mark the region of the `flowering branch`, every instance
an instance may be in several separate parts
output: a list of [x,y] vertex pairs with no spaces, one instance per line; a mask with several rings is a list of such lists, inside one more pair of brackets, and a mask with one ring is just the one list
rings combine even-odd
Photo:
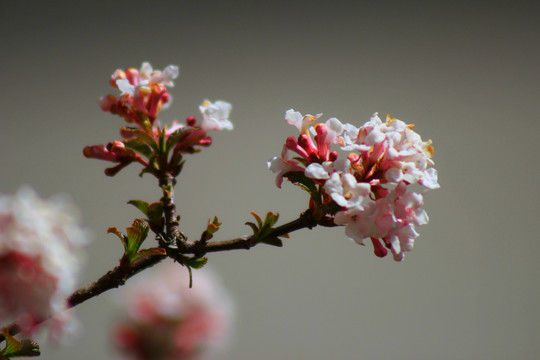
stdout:
[[[185,242],[186,252],[170,248],[167,251],[167,255],[154,254],[139,258],[128,266],[123,265],[119,265],[102,276],[96,281],[73,292],[67,299],[67,307],[72,308],[86,301],[107,291],[124,285],[126,281],[138,273],[157,264],[167,257],[176,258],[181,254],[196,254],[202,256],[207,253],[225,251],[244,249],[248,250],[261,242],[256,242],[256,235],[250,235],[228,240],[209,242],[202,246],[196,242]],[[267,236],[282,236],[295,231],[305,228],[311,229],[317,225],[310,213],[307,211],[301,214],[299,218],[282,225],[271,230]],[[17,335],[21,330],[17,323],[13,323],[5,328],[10,335]],[[4,336],[0,334],[0,343],[4,340]],[[173,243],[173,241],[165,241],[169,243]]]
[[[180,220],[174,200],[174,187],[185,162],[184,157],[198,152],[212,143],[209,131],[234,128],[228,117],[233,106],[223,101],[204,101],[199,107],[202,117],[201,122],[191,115],[183,125],[175,121],[170,127],[162,126],[158,118],[159,112],[170,105],[172,98],[168,91],[179,72],[178,67],[171,65],[161,71],[152,69],[149,63],[143,63],[141,69],[116,70],[109,83],[121,92],[120,96],[108,95],[101,98],[99,103],[102,110],[121,117],[129,126],[120,127],[121,140],[114,140],[106,145],[85,146],[83,156],[115,163],[104,171],[107,176],[113,176],[130,164],[137,163],[143,167],[139,175],[150,174],[156,178],[162,191],[161,199],[151,204],[139,199],[127,202],[138,208],[147,218],[134,220],[125,235],[113,226],[107,232],[116,235],[125,248],[117,266],[89,285],[73,292],[75,281],[73,275],[79,263],[72,253],[84,238],[70,211],[32,205],[29,199],[16,203],[3,214],[1,205],[9,202],[0,200],[0,223],[6,226],[6,242],[0,237],[0,295],[7,299],[0,303],[0,318],[17,321],[0,330],[0,342],[6,341],[6,347],[0,351],[0,359],[35,354],[40,350],[35,344],[16,340],[12,336],[21,332],[30,333],[42,322],[62,324],[62,310],[74,307],[106,291],[124,285],[129,278],[169,257],[187,268],[191,287],[191,270],[203,267],[208,260],[205,255],[209,253],[234,250],[248,250],[260,243],[280,247],[289,233],[305,228],[343,226],[347,237],[361,245],[366,239],[372,242],[375,255],[383,258],[390,251],[395,261],[403,261],[405,252],[411,251],[418,235],[416,227],[427,223],[429,219],[422,207],[424,193],[439,187],[437,173],[433,166],[431,140],[425,141],[413,130],[414,125],[387,116],[385,123],[374,113],[364,125],[357,127],[334,118],[311,126],[321,115],[304,115],[292,109],[286,112],[285,120],[300,131],[298,137],[291,136],[286,139],[281,155],[268,160],[268,168],[276,174],[276,186],[281,187],[284,178],[309,193],[309,207],[299,218],[276,227],[279,215],[269,212],[264,219],[252,212],[255,222],[246,222],[254,234],[224,241],[210,241],[221,225],[217,217],[210,221],[198,240],[190,242],[180,229]],[[151,230],[155,234],[157,246],[139,250]],[[46,226],[27,229],[27,224],[46,224]],[[26,218],[16,219],[22,214],[31,214]]]
[[[169,248],[167,255],[151,255],[136,260],[129,268],[125,268],[118,266],[108,272],[95,282],[74,292],[67,300],[69,307],[74,307],[79,304],[110,289],[117,288],[122,285],[130,278],[143,270],[152,266],[158,263],[167,257],[175,257],[180,251],[177,252]],[[200,250],[204,253],[244,249],[249,249],[260,243],[255,241],[256,236],[252,235],[228,240],[209,242]],[[277,227],[270,232],[269,236],[281,236],[305,228],[311,229],[317,225],[308,211],[301,214],[299,218]],[[194,242],[187,242],[189,251],[182,254],[194,253],[195,249]]]

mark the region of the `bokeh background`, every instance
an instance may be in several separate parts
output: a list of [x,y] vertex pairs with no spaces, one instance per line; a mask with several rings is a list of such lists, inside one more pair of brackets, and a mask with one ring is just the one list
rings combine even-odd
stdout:
[[[112,91],[107,78],[117,68],[136,67],[149,60],[156,69],[177,63],[182,71],[173,91],[174,103],[160,118],[165,122],[197,115],[200,101],[222,99],[232,102],[235,131],[215,133],[213,146],[188,159],[176,193],[184,233],[196,238],[215,214],[225,224],[215,238],[224,240],[248,233],[249,212],[279,211],[282,221],[294,220],[307,206],[307,196],[289,183],[278,190],[265,162],[280,151],[285,138],[297,132],[282,119],[289,107],[360,125],[376,110],[414,124],[424,139],[432,138],[441,189],[427,194],[424,205],[432,221],[421,229],[414,249],[401,264],[375,257],[370,246],[361,247],[347,240],[342,228],[305,230],[293,234],[282,249],[260,246],[248,251],[211,254],[210,263],[236,298],[237,314],[233,342],[220,359],[537,359],[540,355],[539,177],[538,160],[540,57],[538,7],[510,1],[353,2],[327,1],[155,1],[151,2],[121,1],[0,1],[0,70],[2,85],[0,100],[0,192],[12,193],[22,184],[30,184],[44,196],[67,192],[81,209],[85,225],[94,235],[81,285],[88,283],[115,266],[122,250],[117,238],[104,232],[111,226],[126,228],[139,213],[125,203],[131,199],[157,200],[160,192],[152,177],[139,178],[136,165],[111,178],[102,175],[107,163],[83,158],[82,147],[117,139],[121,120],[100,111],[96,99]],[[111,347],[110,328],[117,310],[110,302],[116,290],[77,307],[82,332],[70,345],[57,347],[42,344],[43,359],[119,359]]]

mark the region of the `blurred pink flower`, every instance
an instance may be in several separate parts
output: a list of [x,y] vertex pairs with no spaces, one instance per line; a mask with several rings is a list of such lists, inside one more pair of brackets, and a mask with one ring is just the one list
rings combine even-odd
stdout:
[[0,319],[4,322],[17,321],[24,332],[30,333],[44,320],[52,318],[44,324],[50,329],[52,337],[58,337],[65,328],[67,316],[64,312],[66,308],[66,299],[75,289],[77,276],[81,262],[75,251],[87,242],[87,234],[79,227],[78,211],[71,203],[59,198],[43,200],[30,188],[24,186],[14,196],[0,195]]
[[152,271],[148,271],[139,277],[128,283],[122,297],[127,310],[126,316],[115,325],[114,336],[115,345],[120,349],[127,359],[146,360],[194,360],[223,347],[229,338],[232,318],[232,300],[214,276],[205,269],[193,271],[193,287],[189,289],[189,273],[180,264],[170,262]]

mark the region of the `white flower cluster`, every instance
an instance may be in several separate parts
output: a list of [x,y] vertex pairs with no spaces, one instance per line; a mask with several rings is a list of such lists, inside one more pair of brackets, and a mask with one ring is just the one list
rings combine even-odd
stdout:
[[0,195],[0,320],[5,321],[18,321],[23,330],[30,331],[42,321],[52,317],[53,321],[48,323],[61,332],[64,317],[61,313],[66,309],[66,299],[75,288],[81,262],[75,250],[88,242],[87,233],[79,227],[78,211],[72,204],[61,198],[42,200],[31,188],[23,187],[14,196]]
[[169,65],[162,71],[154,70],[149,62],[143,62],[137,76],[130,79],[122,78],[115,81],[118,88],[123,94],[134,96],[136,92],[136,89],[144,88],[146,91],[150,91],[150,86],[153,84],[158,84],[170,87],[174,86],[173,80],[179,76],[179,68],[175,65]]
[[[389,117],[383,123],[376,112],[362,127],[342,123],[333,117],[323,124],[308,126],[320,116],[303,115],[293,110],[288,110],[285,117],[288,123],[297,127],[301,133],[297,140],[291,136],[286,141],[281,157],[275,157],[268,162],[269,169],[278,174],[275,182],[280,187],[284,176],[291,172],[303,172],[306,177],[312,179],[322,192],[327,202],[335,202],[341,209],[334,214],[334,224],[346,226],[346,236],[360,244],[366,239],[371,239],[375,249],[375,254],[383,257],[389,248],[397,262],[404,258],[404,252],[412,249],[414,240],[418,235],[414,226],[426,224],[429,220],[426,212],[422,209],[423,195],[427,190],[438,188],[437,173],[433,166],[431,141],[422,141],[421,136],[412,130],[413,126]],[[349,152],[347,156],[339,158],[339,152],[330,150],[333,144],[338,145],[342,151]],[[411,184],[423,189],[421,193],[410,190]],[[298,155],[291,159],[287,158],[290,150]]]

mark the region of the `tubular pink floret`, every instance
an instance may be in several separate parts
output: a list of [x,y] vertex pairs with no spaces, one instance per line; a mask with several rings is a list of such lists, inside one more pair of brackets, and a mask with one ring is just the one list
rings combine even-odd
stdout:
[[388,252],[388,250],[384,247],[379,239],[373,237],[369,238],[371,239],[374,249],[374,252],[377,257],[381,257],[381,258],[386,256]]
[[139,81],[139,76],[140,74],[138,70],[133,68],[130,68],[126,70],[125,75],[129,82],[133,85],[138,85]]
[[119,141],[113,141],[112,143],[108,143],[106,146],[102,145],[87,146],[83,149],[83,153],[85,157],[90,158],[94,158],[114,162],[121,162],[137,160],[136,159],[138,155],[134,151],[130,149],[126,149],[124,143]]
[[328,143],[327,145],[326,139],[328,134],[328,130],[325,124],[318,124],[314,126],[314,128],[317,134],[315,137],[315,140],[317,144],[318,151],[318,155],[321,160],[327,160],[327,155],[329,148]]
[[114,88],[118,88],[118,86],[116,82],[118,80],[125,79],[126,77],[126,73],[122,70],[117,69],[112,75],[109,81],[109,84]]
[[294,136],[289,136],[291,137],[288,137],[285,143],[285,148],[287,149],[295,152],[301,156],[306,159],[309,159],[309,155],[304,148],[300,147],[297,140]]
[[319,159],[318,154],[318,150],[314,145],[313,141],[309,135],[303,134],[298,137],[298,145],[305,150],[309,157],[305,159],[315,162]]
[[111,95],[101,96],[98,103],[102,111],[109,112],[113,112],[113,108],[117,103],[118,99],[113,95],[109,94]]
[[154,84],[151,88],[151,93],[148,101],[147,108],[147,113],[151,119],[155,119],[161,107],[164,95],[166,94],[166,87]]

